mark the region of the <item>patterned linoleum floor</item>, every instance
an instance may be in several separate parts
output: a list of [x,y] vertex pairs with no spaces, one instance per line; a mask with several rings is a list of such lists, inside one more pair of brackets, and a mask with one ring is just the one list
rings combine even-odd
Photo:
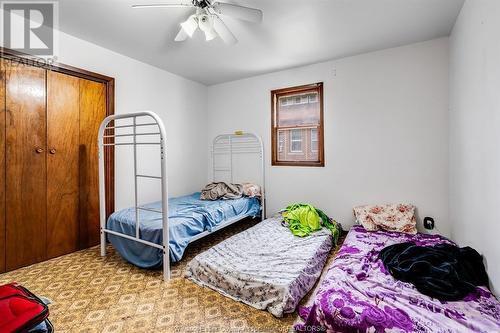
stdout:
[[[265,332],[270,333],[291,332],[293,322],[297,319],[296,314],[292,314],[280,319],[274,317],[270,314],[229,299],[209,289],[200,287],[182,277],[186,264],[198,253],[216,244],[226,238],[251,226],[254,222],[244,221],[207,237],[189,246],[182,261],[172,265],[172,281],[164,282],[160,271],[143,270],[127,263],[109,246],[107,257],[100,257],[98,247],[84,250],[0,275],[0,284],[16,281],[22,284],[38,295],[48,297],[54,303],[50,305],[50,319],[58,332],[157,332],[230,333]],[[333,260],[333,250],[328,261]]]

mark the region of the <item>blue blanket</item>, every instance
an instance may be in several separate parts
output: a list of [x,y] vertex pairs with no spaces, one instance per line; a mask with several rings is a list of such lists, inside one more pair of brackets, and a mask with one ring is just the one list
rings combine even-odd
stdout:
[[[190,195],[169,199],[169,245],[171,261],[175,262],[181,260],[185,249],[193,237],[207,230],[210,231],[223,221],[234,218],[254,217],[260,215],[260,204],[258,198],[243,198],[232,200],[222,200],[212,201],[200,200],[200,192]],[[153,268],[162,264],[162,251],[158,249],[114,235],[107,235],[110,241],[123,258],[139,267],[146,268]],[[158,244],[162,244],[162,221],[160,213],[139,210],[140,238]],[[109,218],[107,224],[108,229],[133,236],[135,235],[135,207],[114,212]],[[143,206],[161,211],[161,203],[157,202]]]

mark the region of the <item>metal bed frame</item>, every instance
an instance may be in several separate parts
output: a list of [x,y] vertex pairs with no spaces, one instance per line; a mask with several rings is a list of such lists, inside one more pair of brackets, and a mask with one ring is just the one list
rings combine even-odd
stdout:
[[[101,256],[106,256],[106,234],[110,234],[147,245],[161,250],[163,257],[163,276],[165,281],[170,280],[170,265],[169,242],[168,215],[167,157],[166,144],[166,131],[163,123],[158,115],[150,111],[143,111],[133,113],[109,115],[100,125],[98,136],[99,158],[99,190],[100,212],[100,248]],[[111,230],[106,228],[106,209],[105,205],[106,199],[105,183],[104,152],[106,147],[114,148],[118,146],[133,146],[134,166],[135,230],[135,237]],[[265,185],[264,162],[264,151],[262,139],[258,136],[251,133],[236,132],[232,134],[218,135],[213,142],[212,149],[213,181],[217,179],[216,175],[221,172],[228,173],[229,178],[232,183],[234,177],[233,168],[233,156],[239,154],[257,154],[260,158],[260,164],[262,181],[261,186],[261,218],[265,220]],[[156,212],[162,214],[162,226],[163,242],[162,245],[140,239],[140,225],[149,221],[139,221],[139,214],[140,210]],[[160,146],[161,168],[161,176],[138,174],[138,167],[137,148],[146,145]],[[156,179],[161,181],[161,210],[151,209],[138,204],[138,178]],[[205,231],[195,236],[190,243],[241,220],[247,216],[223,221],[211,231]],[[225,156],[229,157],[229,166],[224,168],[216,167],[216,156]],[[155,129],[151,131],[138,132],[139,128]],[[117,124],[123,121],[129,121],[133,123]],[[137,122],[138,118],[148,122]],[[144,140],[153,137],[155,141]],[[131,133],[118,133],[131,130]],[[129,140],[124,142],[119,140]]]

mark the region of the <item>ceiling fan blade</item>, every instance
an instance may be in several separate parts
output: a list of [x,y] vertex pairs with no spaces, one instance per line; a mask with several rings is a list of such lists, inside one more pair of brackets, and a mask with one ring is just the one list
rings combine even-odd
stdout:
[[225,24],[218,16],[214,15],[214,26],[213,24],[214,29],[224,42],[228,44],[236,44],[238,41],[234,35]]
[[136,5],[132,5],[132,8],[136,9],[153,8],[180,8],[195,7],[191,4],[187,4],[179,3],[177,4],[148,4]]
[[188,35],[182,27],[181,28],[179,32],[176,36],[174,40],[177,42],[181,42],[186,40],[189,36]]
[[219,2],[215,2],[212,7],[216,12],[218,14],[228,16],[239,19],[257,23],[262,21],[263,17],[263,14],[261,10],[242,6]]

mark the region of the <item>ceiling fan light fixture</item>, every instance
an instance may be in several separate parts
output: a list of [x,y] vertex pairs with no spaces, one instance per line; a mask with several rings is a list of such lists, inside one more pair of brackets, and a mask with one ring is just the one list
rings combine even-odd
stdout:
[[181,23],[181,26],[185,33],[191,38],[198,27],[198,21],[196,15],[191,15],[185,22]]
[[213,20],[211,16],[203,14],[198,16],[199,28],[205,33],[206,41],[210,41],[214,39],[218,36],[213,27]]
[[239,41],[224,22],[220,16],[227,16],[246,21],[258,23],[262,22],[263,16],[262,10],[223,2],[215,0],[179,0],[179,3],[165,3],[132,5],[133,8],[192,8],[196,10],[196,13],[190,16],[185,22],[181,23],[181,27],[174,40],[178,42],[181,42],[193,37],[194,34],[199,27],[204,33],[207,41],[220,37],[222,41],[228,44],[235,44]]

